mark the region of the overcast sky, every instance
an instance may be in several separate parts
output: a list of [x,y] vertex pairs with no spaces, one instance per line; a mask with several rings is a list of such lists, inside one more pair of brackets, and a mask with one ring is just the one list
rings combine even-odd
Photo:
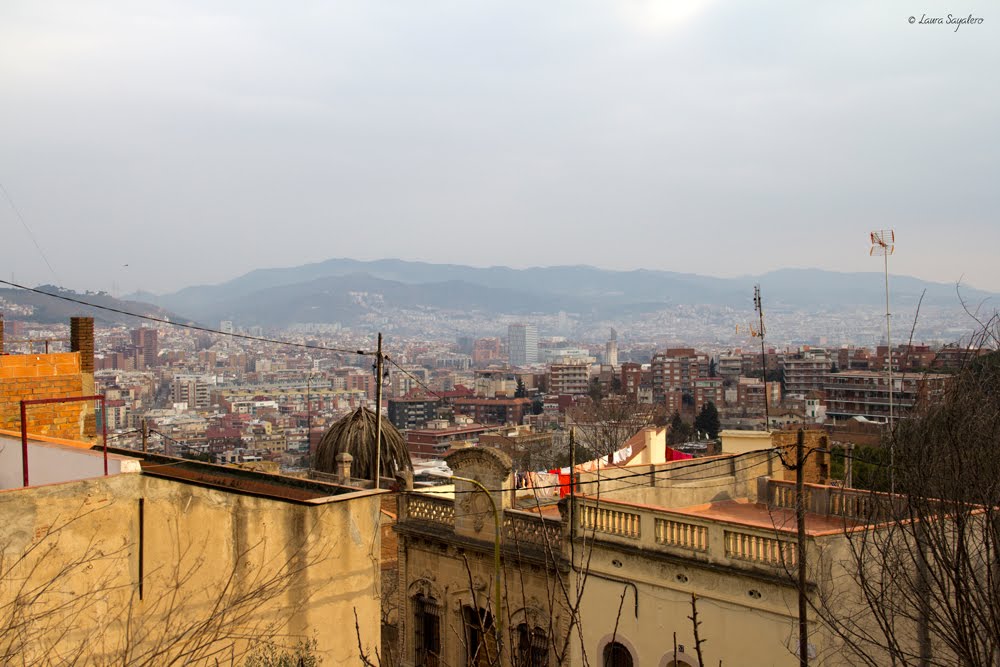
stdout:
[[[514,267],[582,263],[617,269],[650,268],[733,277],[789,266],[880,271],[881,261],[868,257],[870,229],[894,226],[898,245],[891,272],[1000,291],[1000,7],[994,3],[837,1],[587,0],[363,0],[342,2],[3,0],[0,4],[0,180],[26,224],[0,192],[1,277],[31,284],[58,282],[73,289],[171,291],[191,284],[220,282],[259,267],[296,265],[336,257],[405,259]],[[971,14],[984,19],[980,25],[920,25],[919,18]],[[50,271],[24,224],[55,271]]]

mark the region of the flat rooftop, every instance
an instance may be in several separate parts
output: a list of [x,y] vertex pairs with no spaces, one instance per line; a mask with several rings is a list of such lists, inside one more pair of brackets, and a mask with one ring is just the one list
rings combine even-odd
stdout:
[[109,452],[138,459],[143,474],[235,492],[283,500],[312,503],[338,496],[365,490],[356,488],[309,479],[262,472],[131,450],[109,448]]

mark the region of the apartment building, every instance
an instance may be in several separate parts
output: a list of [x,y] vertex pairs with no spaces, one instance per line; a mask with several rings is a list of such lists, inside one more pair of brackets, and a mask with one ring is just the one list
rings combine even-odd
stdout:
[[184,375],[174,376],[171,385],[171,400],[175,403],[186,403],[190,409],[199,409],[208,408],[211,404],[211,395],[218,382],[215,376],[195,375]]
[[[827,416],[833,418],[845,418],[859,416],[880,421],[888,421],[890,412],[889,372],[865,371],[846,371],[828,375],[825,387]],[[938,373],[913,373],[909,374],[894,374],[892,380],[892,396],[893,412],[896,417],[902,416],[920,401],[940,396],[945,390],[952,376]]]
[[478,366],[487,364],[494,361],[500,361],[502,358],[502,346],[500,338],[482,338],[475,340],[472,350],[472,361],[474,365]]
[[692,394],[695,410],[699,411],[709,403],[715,404],[718,408],[724,404],[724,378],[696,378],[692,380]]
[[549,367],[548,380],[548,392],[555,394],[585,394],[589,391],[590,377],[590,365],[583,363],[566,363],[564,364],[553,364]]
[[738,377],[743,373],[743,355],[741,350],[737,349],[727,352],[721,353],[718,358],[717,367],[718,374],[724,378],[733,380]]
[[522,423],[524,416],[531,413],[532,400],[528,398],[460,398],[455,400],[453,405],[455,413],[465,415],[482,424],[518,424]]
[[440,401],[436,398],[395,398],[388,401],[388,418],[395,427],[401,431],[409,429],[424,428],[429,420],[437,418],[437,411]]
[[785,395],[799,395],[804,396],[813,391],[822,391],[826,388],[827,379],[832,369],[833,360],[826,350],[818,348],[814,349],[803,349],[796,353],[784,355],[780,362]]
[[778,406],[782,399],[781,384],[777,382],[765,382],[758,378],[752,378],[740,377],[736,385],[736,403],[738,407],[763,415],[765,410],[765,396],[768,406]]
[[514,367],[538,363],[539,359],[537,327],[533,324],[520,323],[508,325],[508,357],[510,366]]
[[[692,348],[673,348],[654,355],[651,361],[651,380],[654,402],[666,402],[669,411],[680,409],[682,394],[693,395],[693,379],[708,376],[707,356],[697,354]],[[706,366],[702,373],[702,365]]]
[[454,447],[462,445],[472,445],[477,443],[480,435],[490,430],[489,426],[473,422],[469,419],[459,416],[453,423],[443,419],[430,420],[424,428],[410,429],[405,432],[405,440],[411,456],[421,458],[440,458],[444,456]]
[[141,366],[135,370],[141,370],[156,367],[159,361],[158,356],[159,352],[158,335],[158,331],[155,329],[143,327],[131,331],[132,343],[141,361]]

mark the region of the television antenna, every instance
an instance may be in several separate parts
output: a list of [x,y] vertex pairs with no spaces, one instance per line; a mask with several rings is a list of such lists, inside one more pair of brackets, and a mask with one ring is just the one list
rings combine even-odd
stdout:
[[760,338],[761,350],[762,376],[764,386],[765,427],[765,431],[770,431],[770,426],[767,383],[767,370],[764,338],[766,329],[764,325],[762,303],[759,283],[754,286],[754,304],[755,310],[759,315],[759,330],[755,331],[750,326],[751,336]]
[[[891,433],[894,419],[893,382],[893,351],[891,343],[891,325],[888,268],[888,257],[894,253],[895,245],[894,230],[890,229],[871,231],[870,236],[871,246],[869,256],[882,256],[884,260],[884,271],[886,306],[885,316],[886,320],[888,368],[888,393],[889,411],[888,426]],[[890,464],[891,490],[894,494],[894,444],[890,436]]]

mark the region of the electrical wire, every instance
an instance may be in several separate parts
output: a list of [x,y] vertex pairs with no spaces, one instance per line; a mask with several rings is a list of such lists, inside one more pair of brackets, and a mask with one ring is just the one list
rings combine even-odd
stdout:
[[[660,473],[699,468],[707,465],[716,464],[723,460],[732,460],[773,450],[758,450],[732,455],[726,459],[720,459],[715,457],[700,459],[695,459],[696,463],[690,463],[686,465],[674,466],[660,470],[641,472],[633,472],[617,477],[602,478],[586,481],[579,481],[574,484],[578,487],[583,485],[605,483],[640,477],[648,479],[657,479]],[[421,489],[420,493],[431,495],[470,493],[479,493],[479,490],[461,491],[448,490],[436,491],[432,488],[429,489]],[[553,484],[533,487],[528,487],[535,489],[548,489],[565,488],[568,484]],[[659,479],[680,480],[689,480],[697,478],[680,475],[671,475],[667,477],[659,476]],[[502,488],[486,489],[491,493],[498,493],[511,490]],[[753,464],[735,469],[734,473],[754,467],[760,463]],[[623,489],[615,489],[601,492],[602,495]],[[730,482],[725,482],[716,486],[723,486],[731,484]],[[636,487],[647,486],[646,484],[632,484]],[[628,469],[623,466],[618,469]],[[813,451],[821,448],[812,448]]]
[[16,288],[85,306],[170,326],[247,340],[287,346],[297,348],[364,356],[375,356],[375,352],[348,349],[298,343],[233,332],[226,332],[195,324],[175,322],[169,320],[148,315],[135,313],[112,307],[101,305],[75,298],[48,292],[9,281],[0,279],[0,283]]
[[397,362],[387,355],[383,355],[383,358],[395,367],[396,369],[412,379],[423,388],[427,392],[434,395],[439,400],[445,400],[443,396],[431,388],[416,376],[411,373],[398,364]]
[[112,434],[107,436],[108,440],[110,440],[140,433],[141,431],[137,429],[133,429],[131,430]]
[[20,211],[14,202],[5,186],[0,181],[0,191],[2,191],[8,203],[23,226],[29,237],[48,268],[57,282],[61,282],[52,266],[39,244],[37,240]]
[[[616,477],[605,477],[592,480],[575,482],[578,488],[583,485],[604,483],[620,481],[630,485],[626,488],[648,488],[648,484],[627,482],[628,479],[640,477],[651,480],[660,479],[667,479],[671,481],[690,481],[698,478],[687,475],[672,475],[665,477],[660,474],[680,470],[693,469],[712,464],[717,464],[723,460],[732,460],[764,452],[774,453],[773,449],[746,452],[723,459],[714,457],[699,459],[694,463],[645,472],[632,472]],[[460,491],[436,491],[432,488],[419,490],[426,495],[435,495],[469,493],[478,493],[480,490]],[[531,489],[549,489],[564,488],[568,484],[551,484],[527,488]],[[733,469],[734,473],[750,469],[761,464],[755,461],[754,463]],[[727,481],[712,485],[706,485],[705,489],[732,485]],[[826,448],[818,447],[807,448],[807,453],[827,451]],[[487,490],[493,494],[508,491],[511,489],[496,488]],[[626,489],[613,489],[601,491],[601,495],[617,492]],[[855,458],[856,460],[889,467],[889,465],[871,461]],[[627,470],[629,467],[616,464],[612,466],[619,470]]]

